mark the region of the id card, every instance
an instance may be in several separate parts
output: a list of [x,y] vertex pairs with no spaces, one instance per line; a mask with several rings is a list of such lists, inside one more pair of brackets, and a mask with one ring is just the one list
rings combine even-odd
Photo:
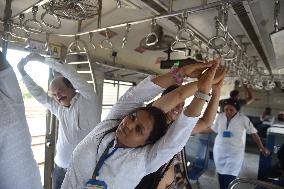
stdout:
[[232,137],[232,133],[229,131],[225,131],[224,130],[223,135],[224,138],[228,138]]
[[86,184],[86,185],[85,189],[107,189],[107,186],[105,182],[100,180],[92,179],[90,179]]

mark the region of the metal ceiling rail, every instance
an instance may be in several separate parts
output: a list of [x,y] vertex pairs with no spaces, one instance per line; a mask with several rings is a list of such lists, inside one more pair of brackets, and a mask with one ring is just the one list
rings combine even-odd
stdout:
[[182,15],[184,12],[193,13],[210,9],[213,9],[221,6],[224,2],[230,3],[236,3],[245,1],[247,0],[221,0],[216,2],[206,4],[206,5],[197,6],[195,7],[184,9],[170,13],[162,15],[154,16],[142,19],[126,22],[105,27],[85,32],[81,32],[74,34],[64,34],[54,33],[50,33],[50,35],[54,35],[64,37],[73,37],[77,36],[88,35],[89,33],[93,33],[103,31],[107,29],[112,29],[116,28],[125,27],[130,24],[130,25],[134,25],[142,23],[152,21],[154,18],[155,20]]

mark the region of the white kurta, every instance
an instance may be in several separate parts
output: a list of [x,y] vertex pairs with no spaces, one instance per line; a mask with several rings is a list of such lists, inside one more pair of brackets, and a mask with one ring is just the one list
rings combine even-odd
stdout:
[[25,110],[21,92],[15,75],[11,67],[0,72],[0,189],[38,189],[42,188],[41,180],[38,166],[34,158],[31,146],[31,137],[25,116]]
[[65,64],[59,64],[55,59],[46,58],[45,64],[59,72],[72,83],[72,84],[79,92],[72,98],[70,107],[65,107],[60,105],[52,98],[47,95],[46,92],[33,81],[30,76],[27,75],[23,76],[23,80],[28,89],[35,99],[45,106],[56,116],[59,121],[59,125],[58,138],[56,145],[56,150],[55,163],[60,167],[64,168],[68,168],[71,158],[72,153],[75,148],[82,139],[89,134],[94,127],[99,123],[100,119],[98,98],[95,92],[93,87],[77,74],[76,70],[72,66]]
[[[133,189],[140,181],[144,176],[159,169],[164,164],[170,160],[173,156],[182,150],[188,139],[193,128],[198,120],[197,118],[186,117],[182,112],[182,114],[175,123],[173,123],[166,134],[158,141],[155,144],[146,146],[141,148],[120,148],[108,159],[104,163],[99,173],[99,179],[104,181],[107,183],[108,189],[116,189],[120,188],[127,189]],[[87,181],[91,178],[97,161],[98,161],[109,142],[114,139],[115,133],[106,134],[99,146],[99,142],[105,132],[119,125],[119,121],[111,120],[112,119],[121,119],[135,109],[142,106],[144,102],[150,100],[160,93],[163,89],[156,85],[151,80],[150,76],[136,86],[129,89],[113,107],[106,120],[100,123],[76,148],[73,153],[71,165],[67,172],[64,180],[61,189],[83,189]]]
[[[257,133],[257,131],[254,127],[252,123],[250,122],[249,118],[244,115],[237,113],[231,120],[227,129],[227,119],[225,113],[220,113],[217,118],[214,125],[211,127],[217,134],[215,141],[213,150],[214,160],[216,167],[217,172],[220,174],[226,174],[231,175],[238,176],[241,169],[244,157],[245,143],[246,137],[246,133],[249,134]],[[231,132],[232,134],[231,138],[223,137],[223,132],[226,130]]]

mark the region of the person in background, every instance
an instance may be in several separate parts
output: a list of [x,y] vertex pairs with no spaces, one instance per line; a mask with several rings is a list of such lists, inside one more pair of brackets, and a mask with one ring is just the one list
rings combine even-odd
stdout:
[[272,114],[272,108],[270,107],[266,107],[264,111],[260,117],[260,120],[262,121],[262,125],[263,124],[271,125],[274,121],[274,116]]
[[[251,89],[248,88],[247,85],[243,85],[245,90],[247,94],[247,97],[245,99],[241,98],[238,90],[236,90],[236,89],[230,92],[230,97],[229,99],[233,99],[233,100],[237,101],[240,106],[240,108],[241,108],[246,105],[248,105],[255,101],[259,100],[259,99],[254,97],[252,92]],[[221,99],[219,103],[220,109],[221,114],[223,111],[224,113],[224,101],[228,99],[224,99],[222,101]]]
[[214,161],[216,166],[216,170],[218,174],[220,189],[227,189],[229,183],[235,179],[239,175],[242,165],[244,157],[245,147],[245,141],[246,133],[251,135],[254,141],[257,145],[260,151],[263,155],[268,156],[271,152],[266,148],[264,147],[259,136],[258,137],[257,131],[252,124],[249,119],[249,118],[239,112],[240,106],[236,100],[231,99],[227,99],[224,103],[224,112],[218,115],[213,126],[209,127],[203,126],[197,127],[193,130],[192,134],[213,132],[217,133],[213,149],[213,153]]
[[[54,161],[55,163],[53,174],[53,189],[59,189],[65,176],[66,171],[71,160],[71,156],[73,151],[77,145],[96,125],[100,120],[98,99],[93,87],[82,78],[71,65],[63,64],[52,58],[45,58],[37,54],[30,54],[19,62],[18,67],[19,71],[26,86],[34,98],[48,109],[56,116],[59,121],[58,139],[56,145],[56,153]],[[56,71],[61,73],[63,76],[54,78],[50,84],[50,90],[52,97],[48,96],[44,90],[36,84],[26,72],[24,68],[29,61],[40,61]]]
[[31,137],[25,115],[25,109],[21,91],[14,72],[10,65],[4,57],[4,56],[0,50],[0,189],[41,189],[42,187],[39,169],[36,161],[35,161],[31,146]]
[[284,112],[279,112],[277,116],[277,119],[274,121],[273,126],[282,126],[283,128],[284,122]]

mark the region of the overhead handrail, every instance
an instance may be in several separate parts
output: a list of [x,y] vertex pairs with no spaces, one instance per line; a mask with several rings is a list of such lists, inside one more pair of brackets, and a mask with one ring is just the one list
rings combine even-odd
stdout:
[[238,185],[241,183],[245,183],[250,184],[257,186],[259,186],[271,189],[283,189],[284,187],[280,186],[270,183],[266,182],[253,179],[249,178],[237,178],[231,182],[228,187],[228,189],[233,189]]
[[[41,22],[38,21],[36,17],[38,11],[38,7],[36,6],[35,5],[32,9],[33,18],[31,19],[26,20],[23,25],[24,25],[25,30],[28,32],[39,34],[43,32],[43,24],[42,26]],[[31,27],[30,28],[29,24],[33,24],[33,25],[37,26],[37,28]]]
[[[52,0],[49,3],[44,5],[43,7],[46,11],[41,15],[41,20],[45,26],[52,28],[57,29],[61,28],[61,21],[59,17],[54,13],[54,6],[55,2]],[[48,23],[45,19],[45,18],[47,15],[47,14],[51,15],[56,19],[57,23],[56,25]]]

